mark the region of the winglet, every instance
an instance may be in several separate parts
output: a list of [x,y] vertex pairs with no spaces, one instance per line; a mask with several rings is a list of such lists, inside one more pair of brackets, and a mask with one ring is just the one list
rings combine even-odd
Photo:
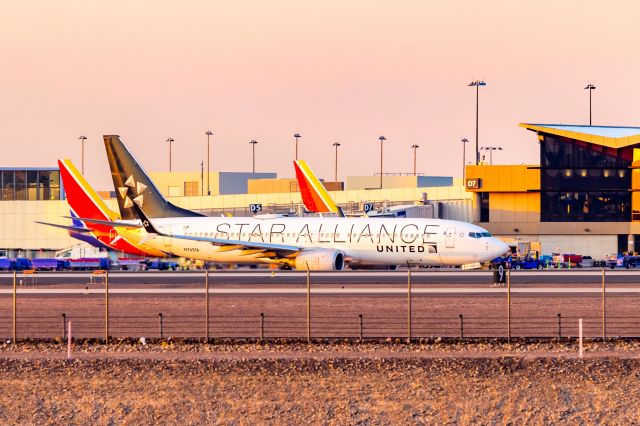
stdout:
[[339,209],[330,196],[323,185],[311,170],[304,160],[298,160],[293,162],[303,202],[307,210],[311,212],[324,213],[340,213]]

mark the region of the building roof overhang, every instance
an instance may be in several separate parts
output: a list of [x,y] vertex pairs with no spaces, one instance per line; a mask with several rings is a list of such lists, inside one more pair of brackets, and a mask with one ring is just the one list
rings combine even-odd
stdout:
[[612,126],[565,125],[561,124],[549,124],[519,123],[520,126],[529,130],[537,132],[539,134],[543,133],[560,136],[616,149],[622,148],[640,143],[640,127]]

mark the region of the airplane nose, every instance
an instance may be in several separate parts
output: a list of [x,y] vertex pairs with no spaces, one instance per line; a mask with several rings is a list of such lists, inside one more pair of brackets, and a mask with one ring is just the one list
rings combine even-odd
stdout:
[[499,239],[498,238],[494,238],[494,244],[492,244],[494,257],[497,257],[502,255],[506,253],[510,250],[510,247],[505,243]]

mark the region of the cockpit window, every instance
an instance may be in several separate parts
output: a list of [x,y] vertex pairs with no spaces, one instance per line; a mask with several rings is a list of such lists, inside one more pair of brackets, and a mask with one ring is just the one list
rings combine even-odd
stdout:
[[472,238],[476,238],[477,239],[487,237],[492,237],[492,235],[488,232],[469,232],[469,236]]

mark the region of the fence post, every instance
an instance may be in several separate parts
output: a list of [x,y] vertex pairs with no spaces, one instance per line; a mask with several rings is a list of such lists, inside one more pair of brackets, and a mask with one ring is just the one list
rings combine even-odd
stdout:
[[205,271],[205,316],[206,328],[205,332],[206,336],[206,343],[210,343],[209,320],[209,271],[207,268]]
[[14,270],[13,277],[13,302],[12,306],[13,320],[13,344],[16,345],[17,335],[17,289],[16,285],[17,281],[17,271]]
[[582,358],[583,356],[583,321],[581,317],[579,320],[578,329],[579,327],[579,357]]
[[63,341],[65,341],[67,337],[66,324],[66,314],[64,313],[62,313],[63,331]]
[[602,338],[603,342],[606,341],[606,284],[605,273],[605,269],[603,266],[602,271]]
[[67,337],[68,335],[67,342],[67,360],[71,360],[72,358],[71,350],[72,346],[72,323],[71,319],[68,323],[68,330]]
[[460,339],[463,340],[464,338],[464,324],[463,315],[461,314],[459,315],[460,323]]
[[558,320],[558,342],[560,341],[562,337],[561,330],[562,325],[561,324],[561,314],[559,313],[557,314]]
[[412,329],[411,331],[412,322],[411,324],[412,310],[412,304],[411,306],[412,301],[411,296],[412,296],[411,285],[412,285],[411,280],[411,270],[409,265],[408,265],[407,286],[408,310],[407,315],[407,343],[411,343]]
[[508,269],[507,270],[507,339],[508,343],[510,343],[511,337],[511,291],[510,272],[511,268],[510,268]]
[[160,338],[162,341],[163,337],[163,314],[161,313],[159,313],[159,332]]
[[310,342],[311,338],[311,319],[310,296],[310,272],[309,267],[307,262],[307,268],[306,281],[307,289],[306,296],[307,302],[306,306],[307,326],[307,342]]
[[105,271],[104,283],[105,281],[105,344],[109,344],[109,271],[107,268]]
[[363,339],[363,315],[361,314],[359,314],[359,336],[361,342]]
[[260,313],[260,341],[263,341],[264,339],[264,313]]

